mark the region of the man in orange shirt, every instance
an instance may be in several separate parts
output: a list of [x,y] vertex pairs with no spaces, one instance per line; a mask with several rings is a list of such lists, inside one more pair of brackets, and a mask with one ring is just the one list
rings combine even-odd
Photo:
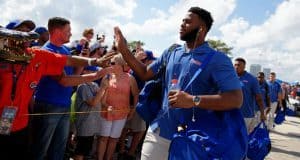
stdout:
[[[101,66],[106,63],[106,61],[110,59],[114,53],[109,54],[99,59],[92,59],[74,56],[66,56],[58,54],[54,54],[48,51],[37,49],[28,48],[31,40],[38,38],[35,32],[29,32],[35,28],[35,24],[30,20],[17,20],[10,23],[6,28],[14,29],[15,31],[9,30],[4,28],[0,28],[0,108],[0,145],[2,149],[0,151],[1,159],[28,159],[28,154],[27,150],[28,146],[28,131],[27,127],[28,123],[28,105],[34,90],[38,82],[43,75],[61,75],[65,66],[78,66],[97,65]],[[91,79],[96,79],[102,77],[105,73],[100,71],[91,75]]]

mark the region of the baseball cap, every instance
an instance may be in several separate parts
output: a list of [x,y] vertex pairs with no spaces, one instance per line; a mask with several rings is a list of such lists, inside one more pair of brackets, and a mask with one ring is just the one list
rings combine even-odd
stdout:
[[144,53],[146,54],[146,58],[144,59],[151,60],[156,60],[156,57],[154,57],[153,52],[149,50],[145,50]]
[[41,35],[42,34],[46,32],[48,32],[47,28],[43,27],[38,27],[33,31]]
[[23,24],[25,24],[31,29],[29,30],[33,30],[35,27],[35,25],[33,21],[29,20],[15,19],[17,20],[10,21],[6,26],[7,29],[14,29]]

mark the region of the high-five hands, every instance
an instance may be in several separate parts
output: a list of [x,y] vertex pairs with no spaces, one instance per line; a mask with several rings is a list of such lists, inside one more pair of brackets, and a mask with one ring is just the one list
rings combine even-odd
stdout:
[[126,40],[123,35],[119,27],[114,27],[114,31],[115,37],[114,35],[115,41],[115,45],[118,51],[122,53],[126,50],[128,50],[128,48]]
[[98,66],[105,67],[106,66],[108,61],[115,55],[117,54],[117,52],[113,50],[109,50],[111,51],[107,51],[109,52],[100,58],[97,58],[96,62]]

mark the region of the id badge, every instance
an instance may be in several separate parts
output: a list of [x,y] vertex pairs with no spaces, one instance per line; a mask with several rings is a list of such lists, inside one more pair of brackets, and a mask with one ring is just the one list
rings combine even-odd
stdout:
[[12,125],[15,119],[17,111],[17,107],[13,106],[5,106],[2,113],[0,121],[0,134],[5,135],[9,135],[11,131]]

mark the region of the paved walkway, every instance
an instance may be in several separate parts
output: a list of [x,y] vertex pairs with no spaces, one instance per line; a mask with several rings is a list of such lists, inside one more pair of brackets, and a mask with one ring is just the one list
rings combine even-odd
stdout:
[[[276,125],[276,126],[273,131],[270,132],[270,136],[272,143],[272,147],[271,151],[265,159],[266,160],[300,160],[300,117],[292,117],[286,116],[286,120],[280,125]],[[117,154],[115,154],[113,160],[117,160]],[[141,158],[138,156],[137,160]]]
[[286,120],[280,125],[276,125],[276,126],[273,131],[270,132],[270,136],[272,144],[272,148],[271,151],[265,159],[268,160],[300,160],[300,117],[292,117],[286,116]]

